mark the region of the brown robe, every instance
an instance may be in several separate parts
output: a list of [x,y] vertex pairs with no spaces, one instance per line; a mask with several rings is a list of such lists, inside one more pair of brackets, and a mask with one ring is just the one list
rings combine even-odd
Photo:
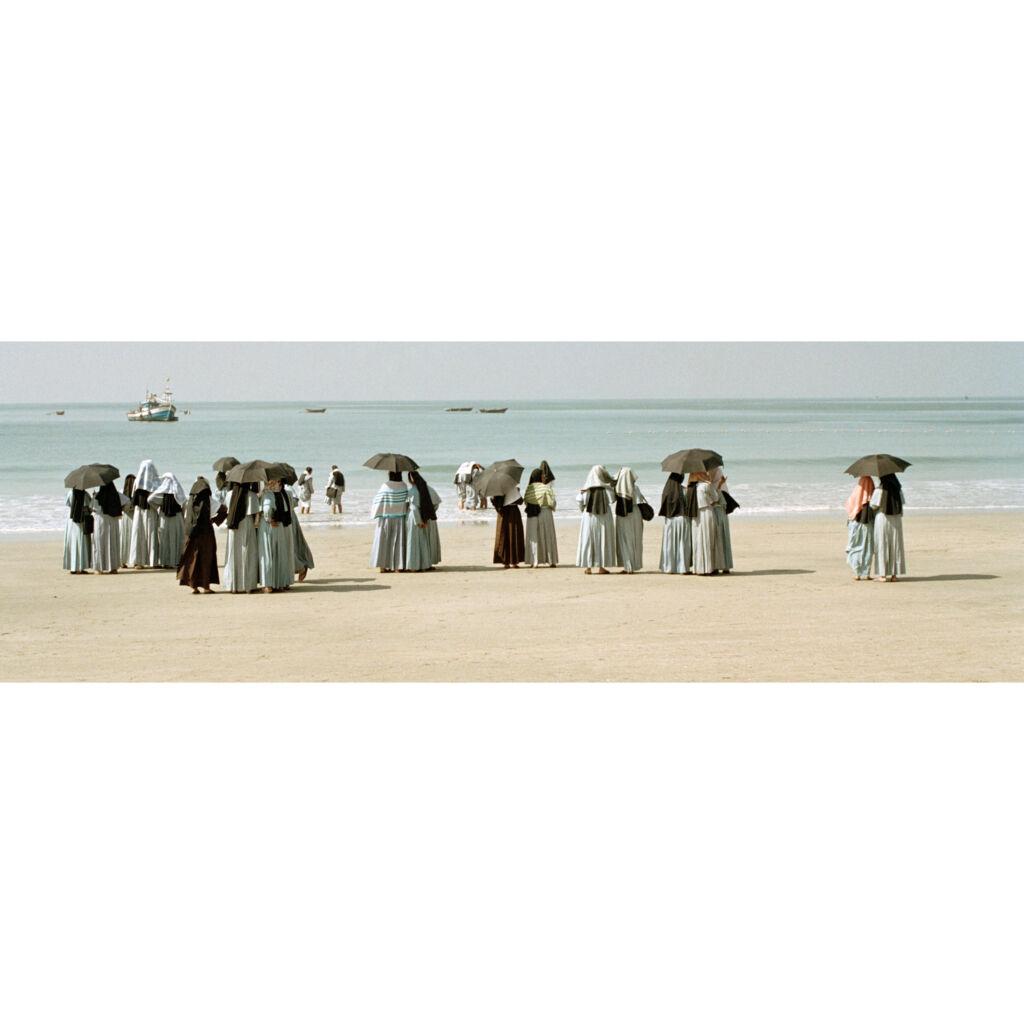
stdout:
[[521,512],[519,506],[522,502],[521,499],[512,505],[497,508],[498,514],[493,559],[494,564],[509,565],[525,562],[525,539]]
[[217,549],[216,538],[210,516],[210,495],[208,491],[192,497],[189,503],[187,521],[192,523],[185,549],[179,564],[177,574],[180,585],[196,588],[207,588],[220,583],[217,561]]

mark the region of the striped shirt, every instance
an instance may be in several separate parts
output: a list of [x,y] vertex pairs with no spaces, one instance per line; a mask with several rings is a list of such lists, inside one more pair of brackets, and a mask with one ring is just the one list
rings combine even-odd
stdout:
[[539,483],[533,483],[528,486],[524,496],[525,503],[553,509],[555,506],[555,500],[554,493],[550,485]]
[[385,484],[378,493],[374,501],[373,514],[375,518],[403,518],[406,514],[410,493],[407,487],[391,488]]

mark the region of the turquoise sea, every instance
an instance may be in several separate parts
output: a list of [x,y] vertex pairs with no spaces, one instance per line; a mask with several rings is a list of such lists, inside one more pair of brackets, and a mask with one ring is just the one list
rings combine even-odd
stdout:
[[[338,463],[347,478],[344,524],[364,523],[381,475],[360,465],[377,450],[411,454],[442,498],[441,519],[466,522],[491,520],[493,513],[458,513],[452,480],[457,465],[468,458],[483,463],[516,457],[528,470],[546,458],[554,470],[561,517],[576,517],[573,496],[592,464],[633,467],[648,498],[656,505],[665,478],[658,465],[666,454],[684,447],[710,447],[723,454],[730,486],[744,516],[840,515],[852,481],[842,470],[859,455],[880,451],[902,456],[914,464],[903,477],[908,511],[1024,509],[1024,399],[959,399],[943,400],[667,400],[510,402],[499,399],[399,402],[178,403],[180,421],[169,424],[130,423],[124,414],[135,403],[66,405],[63,418],[41,405],[0,405],[0,534],[62,529],[65,517],[63,477],[70,469],[87,462],[112,462],[125,474],[136,471],[141,459],[152,458],[160,472],[174,471],[187,489],[199,473],[212,478],[211,462],[223,455],[288,461],[297,468],[313,465],[317,491],[311,525],[340,525],[326,515],[323,492],[330,464]],[[445,413],[446,406],[509,407],[507,414]],[[305,414],[302,409],[327,405],[326,414]]]

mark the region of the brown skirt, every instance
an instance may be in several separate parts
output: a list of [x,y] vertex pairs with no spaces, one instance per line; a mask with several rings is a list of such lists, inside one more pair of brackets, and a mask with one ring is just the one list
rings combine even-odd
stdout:
[[525,538],[520,508],[517,504],[506,508],[499,509],[496,530],[493,560],[494,564],[510,565],[525,562]]
[[212,526],[195,532],[188,540],[178,568],[177,574],[180,585],[196,588],[207,588],[212,584],[219,584],[216,538]]

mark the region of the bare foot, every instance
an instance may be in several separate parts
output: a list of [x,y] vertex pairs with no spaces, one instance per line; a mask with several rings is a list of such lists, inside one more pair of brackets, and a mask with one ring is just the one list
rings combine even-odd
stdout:
[[598,574],[610,574],[608,570],[602,567],[598,570]]
[[199,590],[193,587],[192,591],[192,595],[195,596],[199,595]]
[[303,582],[307,576],[308,568],[303,568],[299,574],[297,580],[299,582]]
[[590,568],[588,568],[584,570],[584,573],[588,575],[592,574],[592,572]]

